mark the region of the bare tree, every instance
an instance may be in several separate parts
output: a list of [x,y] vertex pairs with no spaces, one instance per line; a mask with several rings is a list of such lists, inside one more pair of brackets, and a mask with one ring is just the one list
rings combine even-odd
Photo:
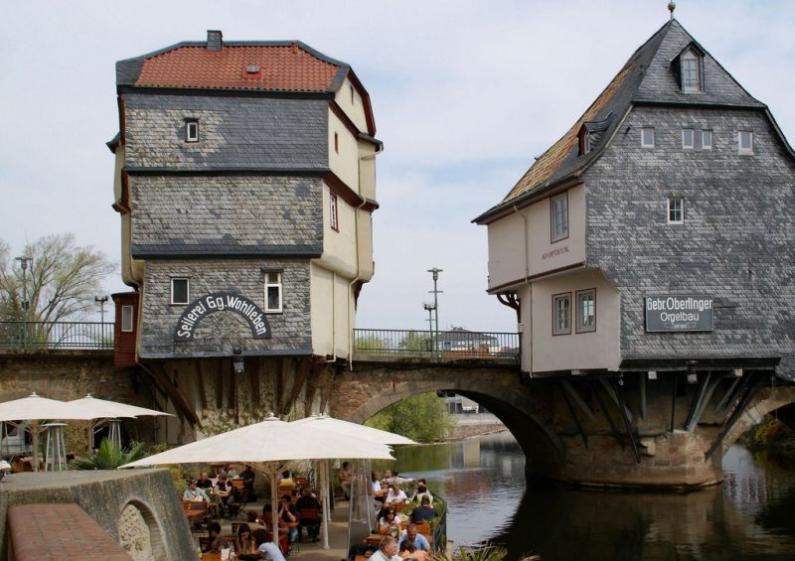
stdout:
[[[116,266],[101,253],[90,247],[78,246],[72,234],[46,236],[33,243],[27,244],[21,255],[31,259],[24,274],[19,261],[15,259],[8,244],[0,239],[0,320],[14,320],[52,322],[78,318],[94,306],[94,297],[101,289],[101,281],[116,270]],[[27,296],[28,310],[24,309],[25,292]]]

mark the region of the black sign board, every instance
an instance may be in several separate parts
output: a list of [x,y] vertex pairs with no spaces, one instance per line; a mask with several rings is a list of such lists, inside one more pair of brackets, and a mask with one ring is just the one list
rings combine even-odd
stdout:
[[708,332],[713,330],[713,301],[712,297],[700,295],[691,295],[649,294],[644,297],[646,332]]
[[253,338],[258,339],[271,338],[271,332],[264,312],[252,301],[239,295],[225,292],[220,292],[207,295],[195,300],[188,306],[179,319],[174,334],[175,341],[184,341],[192,339],[196,325],[208,315],[218,312],[233,312],[239,314],[248,322]]

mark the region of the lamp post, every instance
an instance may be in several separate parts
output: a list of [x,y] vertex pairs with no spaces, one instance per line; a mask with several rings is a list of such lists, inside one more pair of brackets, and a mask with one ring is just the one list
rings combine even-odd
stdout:
[[444,292],[437,289],[437,284],[440,272],[444,271],[436,267],[433,267],[426,272],[431,272],[434,286],[433,290],[428,292],[434,295],[434,302],[433,307],[435,318],[435,327],[434,350],[438,352],[439,326],[438,303],[438,295]]
[[15,258],[15,260],[20,262],[20,266],[22,271],[23,299],[21,303],[22,310],[23,310],[26,317],[30,306],[28,299],[27,289],[26,274],[28,267],[32,262],[32,258],[25,256],[20,256]]
[[99,304],[100,308],[101,318],[101,323],[104,324],[104,307],[105,303],[109,300],[109,296],[105,295],[101,297],[97,296],[94,297],[95,302]]
[[430,303],[424,303],[423,305],[424,309],[428,312],[429,332],[429,339],[430,347],[432,347],[427,350],[433,350],[434,331],[433,320],[433,314],[435,310],[434,304]]

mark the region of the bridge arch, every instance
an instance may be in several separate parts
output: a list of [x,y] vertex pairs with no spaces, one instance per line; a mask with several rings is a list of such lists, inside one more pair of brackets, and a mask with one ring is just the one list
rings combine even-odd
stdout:
[[778,412],[780,420],[795,430],[795,386],[775,386],[762,388],[751,401],[735,424],[725,437],[722,443],[722,453],[724,453],[747,431],[762,420],[764,416],[774,412]]
[[356,365],[354,371],[338,374],[335,379],[331,414],[337,417],[361,423],[385,408],[408,397],[424,393],[444,391],[457,393],[481,404],[501,420],[516,439],[524,451],[529,463],[537,464],[544,471],[565,461],[566,449],[560,438],[551,430],[549,402],[518,383],[519,373],[513,369],[494,367],[470,368],[435,366],[399,369],[394,369],[376,366]]

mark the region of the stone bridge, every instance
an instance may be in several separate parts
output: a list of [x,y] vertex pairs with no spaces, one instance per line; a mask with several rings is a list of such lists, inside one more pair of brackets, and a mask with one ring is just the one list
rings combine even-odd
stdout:
[[320,411],[361,423],[388,405],[418,393],[453,392],[474,400],[496,415],[514,435],[527,456],[527,473],[583,485],[682,488],[698,487],[721,481],[721,454],[748,428],[774,410],[786,422],[795,427],[795,386],[782,384],[769,370],[732,371],[717,370],[662,372],[650,379],[647,372],[530,378],[513,365],[475,359],[443,362],[403,357],[354,361],[352,365],[273,358],[246,361],[243,373],[235,374],[227,359],[199,359],[164,362],[156,370],[131,368],[115,369],[110,352],[77,351],[0,354],[0,400],[15,398],[34,391],[59,399],[74,399],[92,391],[102,397],[149,406],[159,404],[177,415],[157,428],[144,419],[124,424],[133,437],[148,439],[151,434],[175,444],[257,420],[271,411],[294,418]]

